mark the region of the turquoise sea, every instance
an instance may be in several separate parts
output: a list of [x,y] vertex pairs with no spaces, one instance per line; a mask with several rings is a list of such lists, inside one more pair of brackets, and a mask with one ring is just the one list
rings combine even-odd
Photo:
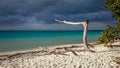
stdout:
[[[25,31],[27,30],[21,31],[23,30],[16,31],[18,30],[14,30],[10,31],[10,30],[8,31],[0,31],[0,52],[11,51],[18,50],[31,49],[41,47],[57,46],[67,44],[78,44],[82,43],[83,30],[82,32],[82,30],[80,31],[81,30],[77,31],[44,31],[34,30],[30,31],[32,30]],[[88,42],[95,42],[98,38],[100,35],[102,31],[103,30],[89,30],[88,33]]]

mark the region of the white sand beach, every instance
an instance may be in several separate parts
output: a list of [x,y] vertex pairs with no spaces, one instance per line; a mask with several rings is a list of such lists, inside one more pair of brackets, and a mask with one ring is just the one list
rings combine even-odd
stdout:
[[14,52],[0,53],[0,68],[120,68],[118,64],[115,62],[114,61],[115,58],[113,57],[120,57],[120,47],[116,45],[120,45],[120,42],[116,42],[115,44],[114,42],[115,47],[104,47],[101,45],[93,45],[96,47],[92,48],[95,52],[94,53],[90,52],[84,50],[84,48],[82,44],[74,44],[62,46],[54,47],[44,48],[40,48],[32,50],[22,51]]

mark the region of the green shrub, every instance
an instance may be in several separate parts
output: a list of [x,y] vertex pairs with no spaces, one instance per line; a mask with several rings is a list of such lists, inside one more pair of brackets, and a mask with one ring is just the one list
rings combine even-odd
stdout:
[[120,22],[117,22],[116,25],[116,29],[119,33],[120,31]]
[[101,35],[98,39],[98,43],[100,44],[104,44],[103,43],[107,46],[109,46],[106,44],[111,43],[118,39],[120,40],[120,35],[119,37],[120,31],[119,33],[120,29],[120,0],[105,0],[105,4],[103,5],[104,7],[105,8],[111,11],[112,15],[115,19],[117,21],[119,22],[117,22],[115,27],[107,26],[108,27],[104,30],[106,31],[103,31]]
[[110,26],[106,26],[108,27],[101,33],[101,35],[98,39],[98,43],[101,44],[105,44],[105,46],[110,46],[106,44],[110,43],[111,44],[112,43],[116,40],[120,38],[119,33],[120,27],[120,23],[116,23],[116,27],[115,28]]

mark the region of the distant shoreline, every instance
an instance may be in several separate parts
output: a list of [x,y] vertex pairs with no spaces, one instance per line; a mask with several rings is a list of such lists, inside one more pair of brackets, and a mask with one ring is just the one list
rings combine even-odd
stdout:
[[[0,30],[1,31],[84,31],[82,30]],[[87,30],[90,31],[105,31],[103,30]]]

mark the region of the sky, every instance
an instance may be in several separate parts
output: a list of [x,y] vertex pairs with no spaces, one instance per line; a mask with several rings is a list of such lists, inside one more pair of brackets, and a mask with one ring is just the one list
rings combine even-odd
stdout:
[[89,30],[101,30],[105,29],[106,25],[114,25],[114,18],[112,16],[111,12],[102,8],[102,4],[104,4],[104,0],[0,0],[0,30],[81,30],[83,29],[82,26],[78,25],[71,25],[59,23],[54,20],[55,19],[64,20],[74,22],[79,22],[89,20]]

